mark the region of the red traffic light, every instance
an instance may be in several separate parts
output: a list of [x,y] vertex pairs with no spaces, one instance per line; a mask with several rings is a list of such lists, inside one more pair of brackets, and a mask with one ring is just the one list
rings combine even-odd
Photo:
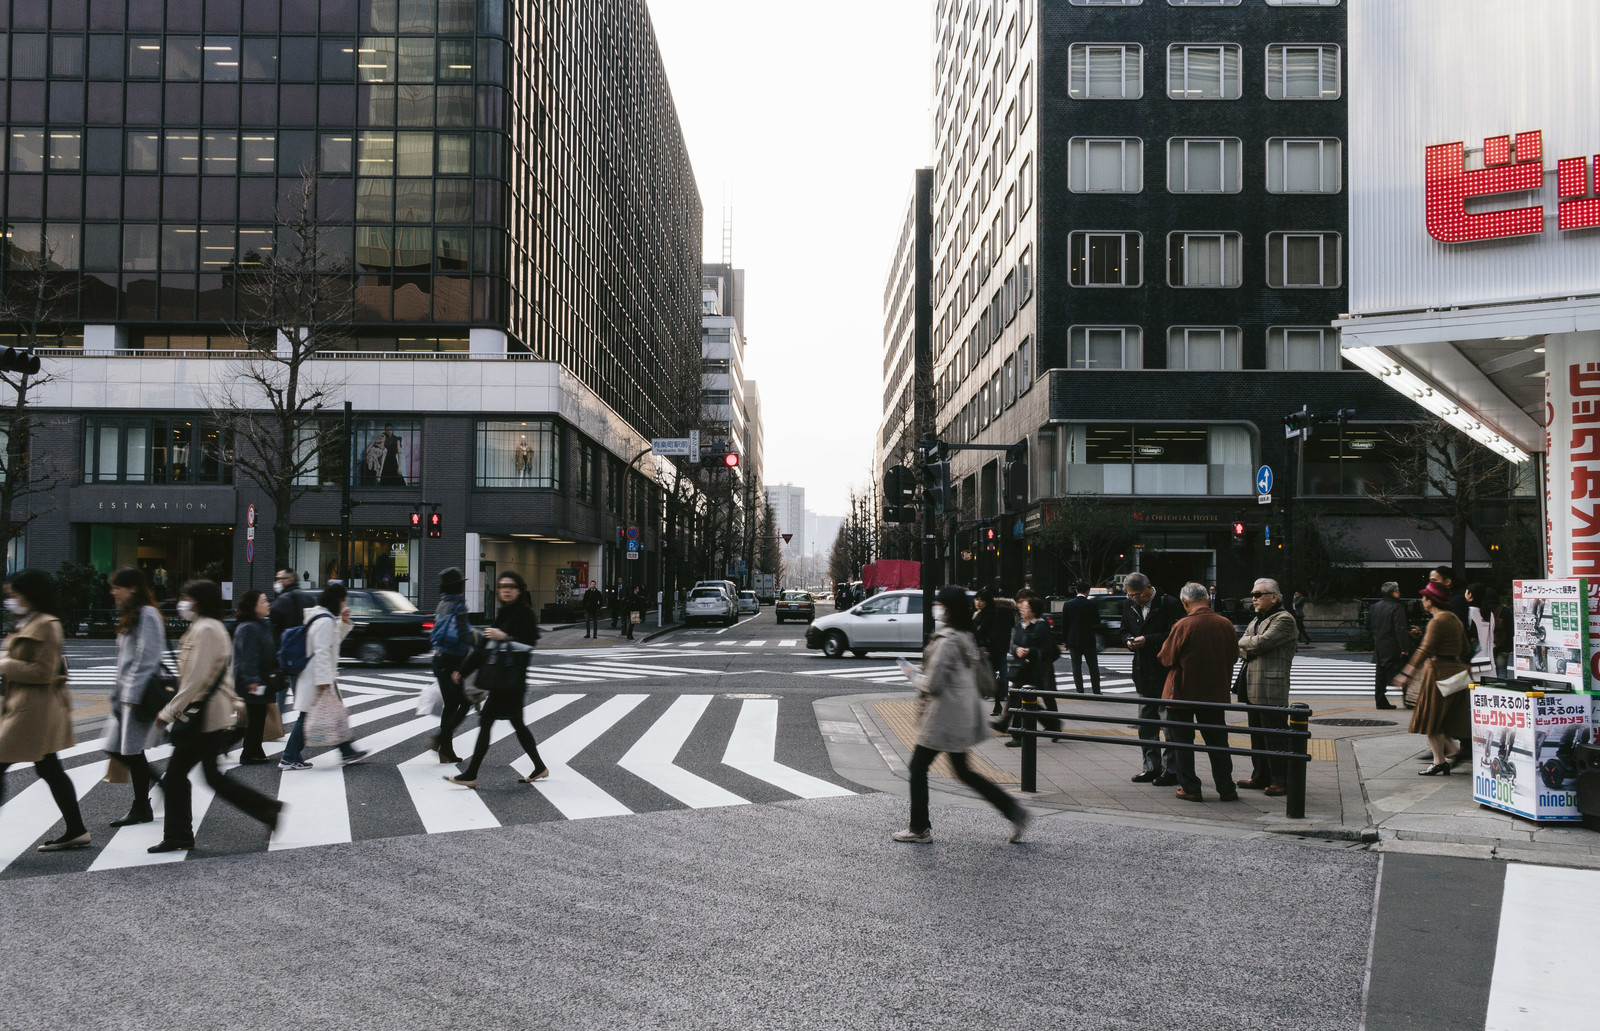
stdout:
[[984,537],[986,541],[991,541],[995,539],[996,535],[996,530],[992,527],[986,527],[984,530]]
[[740,459],[738,453],[729,453],[723,456],[723,464],[728,468],[738,468]]
[[1233,525],[1233,534],[1237,537],[1243,537],[1245,533],[1245,524],[1241,522],[1235,522]]
[[430,512],[428,519],[428,536],[434,538],[442,537],[442,519],[438,511]]
[[413,511],[410,515],[410,527],[414,530],[419,530],[422,526],[422,517],[420,511]]

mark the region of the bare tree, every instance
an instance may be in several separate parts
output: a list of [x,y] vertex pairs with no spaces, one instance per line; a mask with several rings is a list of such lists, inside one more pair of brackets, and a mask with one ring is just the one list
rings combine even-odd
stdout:
[[1435,416],[1385,432],[1393,452],[1409,465],[1405,474],[1387,481],[1363,485],[1364,494],[1387,509],[1448,537],[1451,545],[1451,567],[1463,576],[1467,555],[1467,538],[1480,500],[1510,493],[1517,473],[1512,465],[1455,427]]
[[0,562],[39,513],[30,500],[53,490],[62,474],[55,464],[33,455],[33,442],[42,422],[30,411],[30,394],[58,378],[41,363],[33,372],[37,348],[61,346],[65,341],[69,314],[76,311],[77,276],[62,271],[55,260],[56,245],[45,234],[37,237],[37,251],[26,251],[15,230],[3,248],[8,269],[4,295],[0,299],[0,323],[14,327],[23,349],[11,368],[0,366],[4,400],[0,405],[0,436],[4,437],[0,471]]
[[221,425],[233,428],[218,438],[225,458],[266,493],[273,503],[274,561],[277,569],[289,565],[293,505],[331,472],[349,476],[348,445],[330,411],[342,403],[343,385],[314,361],[321,352],[337,349],[349,339],[355,304],[349,258],[336,246],[331,226],[316,219],[317,176],[304,172],[297,196],[280,205],[275,222],[276,244],[272,254],[252,252],[241,257],[237,271],[245,317],[234,329],[247,345],[222,379],[208,389],[206,401]]
[[1039,526],[1030,536],[1033,544],[1062,564],[1071,583],[1107,584],[1121,568],[1137,537],[1132,510],[1129,506],[1104,502],[1096,494],[1068,494],[1047,503]]

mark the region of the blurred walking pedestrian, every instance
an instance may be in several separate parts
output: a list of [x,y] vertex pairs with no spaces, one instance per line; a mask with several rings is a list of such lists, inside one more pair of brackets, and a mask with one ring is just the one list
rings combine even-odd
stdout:
[[[1246,661],[1245,673],[1246,703],[1252,705],[1284,707],[1288,705],[1293,660],[1298,646],[1297,624],[1292,613],[1283,606],[1280,587],[1275,579],[1264,578],[1254,581],[1251,597],[1256,613],[1239,640],[1239,652]],[[1251,778],[1237,782],[1237,787],[1262,791],[1269,796],[1287,795],[1287,760],[1253,755]],[[1287,713],[1252,712],[1247,715],[1248,726],[1258,731],[1287,729]],[[1252,732],[1250,748],[1258,750],[1290,751],[1286,740],[1269,733]]]
[[195,846],[192,818],[192,791],[188,774],[198,764],[208,785],[220,797],[274,830],[283,804],[221,774],[217,760],[234,738],[243,707],[233,689],[233,652],[226,629],[221,622],[224,609],[219,586],[210,580],[193,580],[181,586],[177,614],[191,624],[180,641],[178,664],[179,690],[157,718],[157,725],[168,728],[174,748],[162,781],[166,809],[161,842],[146,850],[152,854],[188,850]]
[[987,738],[988,731],[978,684],[979,648],[972,632],[971,608],[964,588],[948,585],[937,592],[934,614],[937,627],[924,650],[922,672],[913,679],[923,706],[918,723],[916,743],[909,766],[911,814],[909,827],[892,835],[897,842],[928,843],[932,840],[927,776],[929,768],[940,753],[946,753],[958,778],[996,807],[1013,824],[1009,841],[1021,842],[1030,818],[1019,802],[991,781],[969,768],[966,752]]
[[[1166,700],[1228,703],[1234,665],[1239,649],[1233,622],[1212,610],[1208,593],[1202,584],[1190,582],[1182,588],[1178,597],[1187,614],[1175,623],[1159,652],[1159,660],[1169,671],[1163,695]],[[1168,728],[1167,739],[1176,744],[1193,744],[1195,733],[1192,723],[1198,724],[1200,736],[1208,747],[1225,748],[1229,745],[1225,710],[1168,705],[1168,719],[1186,724],[1183,728]],[[1202,784],[1196,773],[1195,751],[1178,747],[1176,754],[1179,785],[1175,796],[1188,801],[1203,802]],[[1208,752],[1214,784],[1221,801],[1235,801],[1239,798],[1232,777],[1232,756],[1224,751]]]
[[12,575],[5,586],[4,605],[15,621],[11,635],[5,641],[0,673],[6,687],[0,709],[0,802],[4,802],[4,774],[9,765],[29,761],[46,784],[65,822],[64,833],[38,847],[43,852],[87,847],[91,839],[81,815],[74,785],[62,766],[58,753],[75,744],[71,699],[67,687],[67,670],[62,651],[63,636],[56,591],[49,573],[25,568]]
[[1424,607],[1430,615],[1421,643],[1413,652],[1410,661],[1396,679],[1395,686],[1406,689],[1415,681],[1415,707],[1409,731],[1427,736],[1433,763],[1420,773],[1424,776],[1448,775],[1469,746],[1469,691],[1461,690],[1446,696],[1440,693],[1439,682],[1467,671],[1470,667],[1459,659],[1466,635],[1461,620],[1450,610],[1450,597],[1442,586],[1431,582],[1420,591]]
[[[1182,607],[1176,599],[1157,590],[1144,573],[1135,572],[1125,577],[1124,588],[1127,599],[1121,628],[1124,644],[1133,652],[1132,677],[1137,694],[1151,701],[1138,707],[1138,717],[1143,720],[1160,720],[1164,708],[1158,701],[1164,693],[1167,670],[1159,661],[1159,653],[1173,624],[1184,615]],[[1137,733],[1143,742],[1143,771],[1132,778],[1133,782],[1168,786],[1177,785],[1176,750],[1160,748],[1160,726],[1140,724]]]
[[519,743],[535,766],[530,775],[520,780],[525,784],[549,777],[549,771],[539,755],[535,738],[524,722],[523,711],[529,659],[539,639],[539,628],[524,579],[516,571],[507,571],[497,578],[497,589],[499,604],[495,624],[483,631],[484,645],[473,652],[461,669],[463,678],[477,673],[476,685],[488,692],[479,719],[479,732],[467,770],[443,779],[468,788],[476,788],[479,772],[492,742],[493,724],[498,720],[509,720]]
[[110,707],[111,724],[107,732],[105,750],[109,756],[125,765],[133,792],[132,806],[126,815],[110,823],[116,827],[154,822],[150,796],[152,773],[144,752],[155,739],[154,712],[140,710],[152,679],[160,672],[166,640],[165,622],[144,573],[133,566],[117,570],[110,581],[112,598],[119,611],[117,630],[117,679]]
[[258,589],[243,592],[237,603],[233,646],[235,686],[246,706],[247,721],[239,763],[244,766],[269,763],[263,747],[268,707],[275,704],[282,679],[277,667],[276,650],[269,621],[270,607],[268,595]]
[[1371,607],[1368,616],[1369,628],[1374,644],[1375,684],[1375,704],[1378,709],[1393,709],[1397,707],[1386,699],[1387,688],[1403,667],[1410,650],[1411,640],[1405,605],[1399,599],[1399,584],[1393,580],[1380,585],[1379,592],[1382,597]]
[[[281,771],[298,771],[312,768],[313,764],[305,760],[303,753],[308,715],[324,693],[331,692],[338,698],[337,671],[340,648],[352,625],[347,602],[347,589],[341,583],[331,583],[320,592],[316,604],[304,611],[306,665],[296,675],[294,688],[295,706],[298,716],[290,732],[278,766]],[[337,743],[345,764],[359,762],[366,754],[347,740]]]
[[1296,625],[1297,637],[1297,643],[1311,646],[1312,642],[1307,632],[1304,613],[1307,600],[1301,591],[1294,590],[1290,608]]
[[474,647],[476,639],[466,612],[464,575],[458,567],[449,567],[440,573],[439,584],[440,594],[430,638],[433,651],[433,671],[443,699],[440,728],[430,747],[438,750],[440,763],[458,763],[462,760],[454,752],[453,735],[470,708],[462,682],[461,666]]
[[1496,616],[1497,602],[1491,589],[1486,585],[1480,582],[1469,585],[1465,592],[1465,599],[1468,603],[1468,619],[1465,625],[1468,637],[1467,649],[1474,679],[1479,680],[1496,675],[1495,640],[1499,629]]

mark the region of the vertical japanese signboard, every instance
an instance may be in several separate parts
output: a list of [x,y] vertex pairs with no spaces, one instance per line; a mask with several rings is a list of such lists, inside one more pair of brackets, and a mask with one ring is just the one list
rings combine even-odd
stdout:
[[1513,671],[1516,678],[1550,681],[1574,691],[1587,690],[1592,682],[1589,662],[1591,651],[1589,620],[1590,601],[1588,580],[1584,578],[1554,580],[1519,580],[1513,582]]
[[1600,332],[1551,334],[1546,338],[1547,452],[1547,572],[1553,576],[1600,578]]

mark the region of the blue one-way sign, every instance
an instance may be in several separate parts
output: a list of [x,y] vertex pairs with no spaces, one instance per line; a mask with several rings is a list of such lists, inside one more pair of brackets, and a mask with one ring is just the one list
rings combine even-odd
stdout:
[[1266,495],[1272,493],[1273,478],[1273,474],[1270,466],[1264,465],[1259,468],[1256,478],[1256,485],[1259,494]]

